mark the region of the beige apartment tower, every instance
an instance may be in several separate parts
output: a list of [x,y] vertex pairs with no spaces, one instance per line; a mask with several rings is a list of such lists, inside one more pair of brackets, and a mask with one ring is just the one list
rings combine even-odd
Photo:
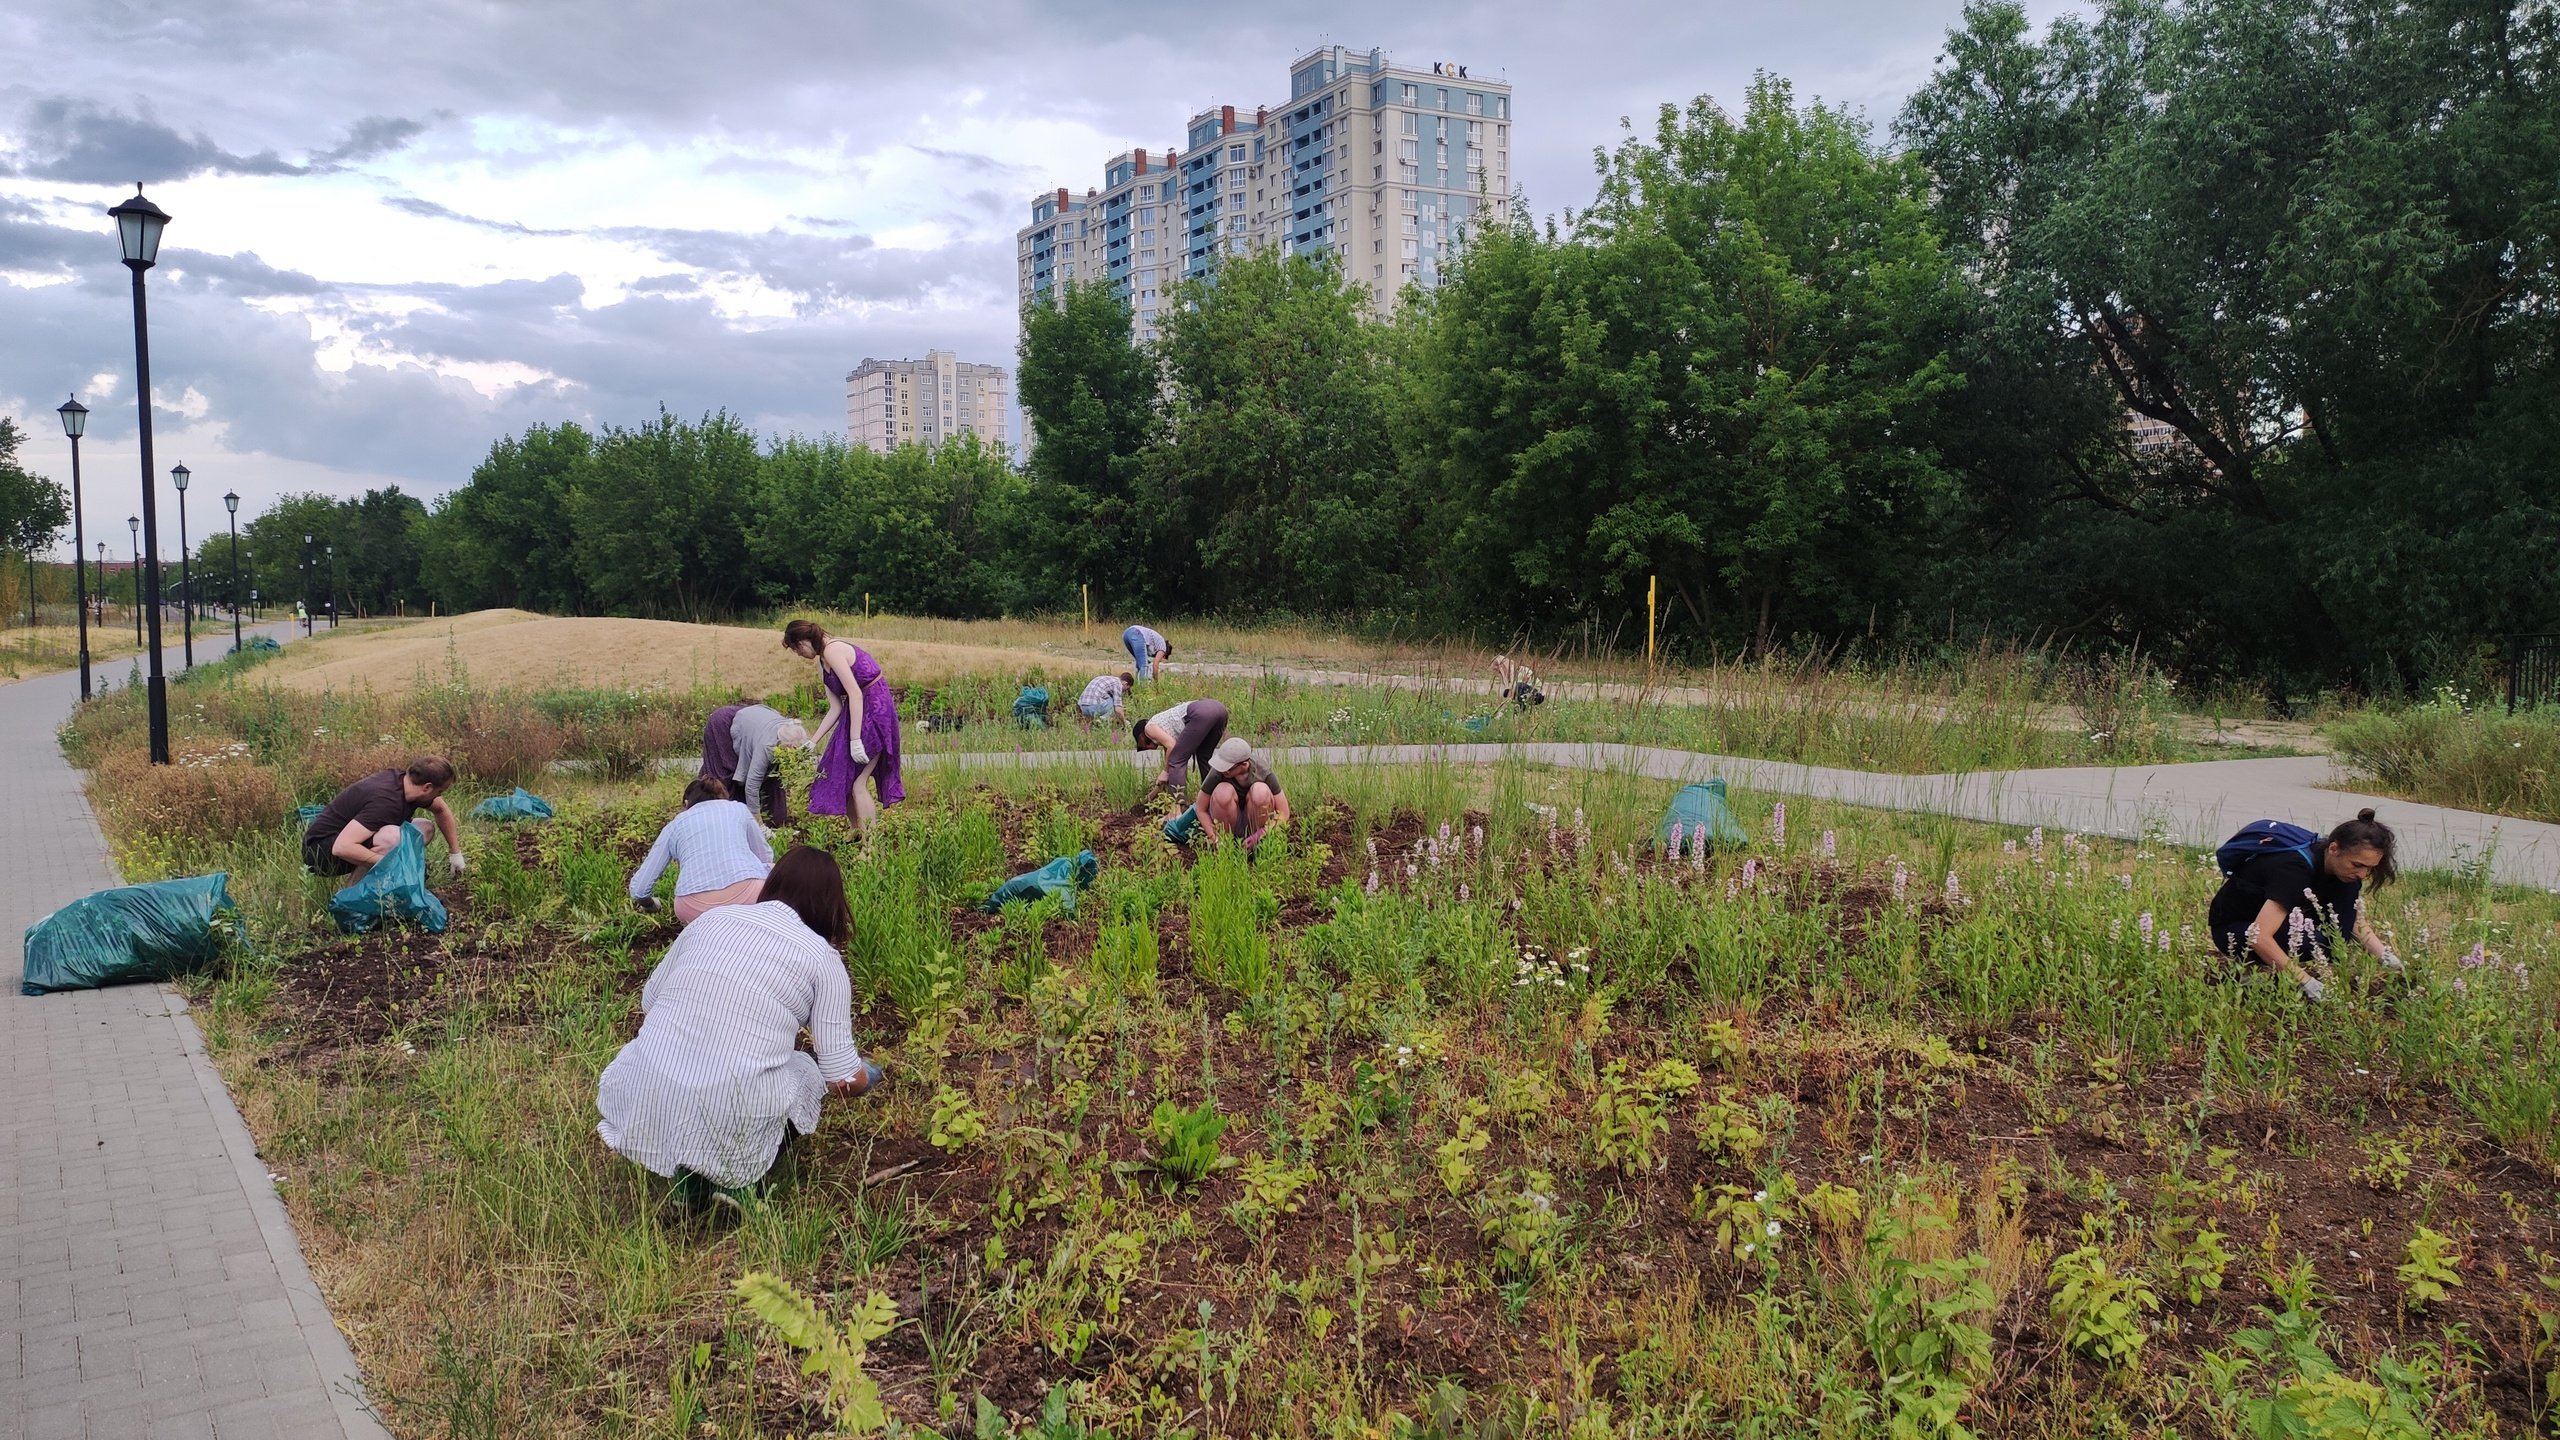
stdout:
[[959,361],[952,352],[933,350],[922,359],[889,360],[866,357],[846,378],[849,434],[854,442],[881,454],[910,443],[931,448],[961,435],[973,436],[1010,459],[1013,453],[1009,435],[1011,400],[1009,372],[1001,367]]

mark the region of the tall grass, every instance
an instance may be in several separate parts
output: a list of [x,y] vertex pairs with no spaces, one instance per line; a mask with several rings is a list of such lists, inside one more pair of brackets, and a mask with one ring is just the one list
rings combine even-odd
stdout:
[[2455,697],[2441,695],[2429,703],[2401,710],[2367,712],[2334,722],[2326,731],[2339,760],[2389,793],[2426,802],[2549,822],[2560,822],[2560,709],[2529,710],[2512,717],[2495,710],[2468,707]]

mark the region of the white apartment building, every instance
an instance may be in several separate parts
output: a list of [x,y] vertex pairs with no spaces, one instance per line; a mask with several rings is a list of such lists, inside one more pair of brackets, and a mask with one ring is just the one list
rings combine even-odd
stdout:
[[1063,280],[1108,281],[1130,302],[1139,339],[1152,338],[1174,283],[1210,274],[1220,256],[1272,245],[1294,254],[1337,253],[1345,279],[1365,287],[1378,314],[1391,313],[1406,285],[1434,286],[1465,224],[1513,196],[1509,156],[1512,90],[1506,81],[1473,77],[1469,66],[1449,60],[1398,66],[1380,50],[1329,46],[1310,52],[1292,64],[1289,102],[1242,115],[1231,105],[1194,114],[1181,152],[1128,151],[1107,164],[1105,187],[1077,196],[1063,187],[1035,197],[1031,223],[1018,232],[1018,294],[1026,306]]
[[1011,458],[1009,435],[1011,400],[1009,371],[1001,367],[958,361],[952,352],[933,350],[920,360],[887,360],[866,357],[846,378],[849,433],[854,442],[882,454],[907,443],[932,447],[961,435],[975,436]]

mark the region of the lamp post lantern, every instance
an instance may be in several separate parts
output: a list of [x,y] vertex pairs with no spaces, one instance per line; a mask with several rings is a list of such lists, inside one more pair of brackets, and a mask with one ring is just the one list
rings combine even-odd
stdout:
[[143,629],[142,610],[139,601],[141,525],[140,516],[128,516],[129,532],[132,538],[134,559],[132,571],[129,577],[129,602],[135,625],[135,642],[139,650],[143,642]]
[[181,555],[182,627],[185,663],[191,669],[194,663],[192,651],[192,623],[195,601],[191,580],[191,568],[186,518],[186,496],[191,476],[189,468],[181,464],[172,468],[171,478],[178,497],[181,534]]
[[150,761],[163,766],[171,761],[161,639],[160,597],[145,274],[154,264],[164,228],[170,217],[142,195],[139,183],[135,196],[108,211],[117,224],[123,261],[130,270],[137,360],[136,374],[142,501],[141,522],[149,558],[140,575],[149,630],[148,693]]
[[226,492],[223,498],[229,517],[233,582],[234,653],[242,648],[242,633],[241,610],[242,586],[240,567],[240,555],[236,517],[240,499],[236,492]]
[[78,643],[81,698],[85,701],[92,697],[92,684],[85,558],[86,544],[83,530],[79,442],[85,433],[88,411],[74,396],[56,410],[71,445],[73,480],[75,607],[78,613]]

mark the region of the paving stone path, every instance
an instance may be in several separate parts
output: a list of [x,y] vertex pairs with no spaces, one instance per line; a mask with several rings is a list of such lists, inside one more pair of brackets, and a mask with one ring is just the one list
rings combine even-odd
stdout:
[[[130,986],[29,998],[19,994],[24,928],[68,900],[117,883],[76,773],[61,756],[53,732],[77,702],[77,675],[62,672],[0,686],[0,933],[7,957],[0,981],[0,1391],[0,1436],[9,1439],[207,1437],[234,1440],[386,1435],[364,1406],[353,1355],[329,1316],[263,1161],[212,1065],[182,997],[165,985]],[[227,639],[198,645],[208,660],[228,651]]]

